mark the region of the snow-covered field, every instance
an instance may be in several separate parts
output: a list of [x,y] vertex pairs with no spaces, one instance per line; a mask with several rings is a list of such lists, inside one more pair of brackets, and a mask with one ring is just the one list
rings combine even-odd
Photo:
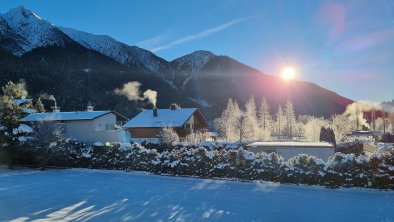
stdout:
[[0,168],[0,221],[141,221],[198,221],[202,220],[213,221],[394,221],[394,192],[359,189],[339,189],[335,190],[311,186],[282,185],[270,183],[229,181],[159,176],[128,172],[78,169],[50,170],[42,172],[37,170],[23,169],[10,171],[4,168]]

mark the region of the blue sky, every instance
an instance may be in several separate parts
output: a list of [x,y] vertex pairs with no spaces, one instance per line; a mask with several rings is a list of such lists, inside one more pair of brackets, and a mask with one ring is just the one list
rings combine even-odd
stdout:
[[208,50],[218,55],[227,55],[268,74],[277,75],[286,65],[296,68],[298,79],[313,82],[351,99],[381,101],[394,99],[394,0],[371,0],[324,1],[310,0],[266,1],[262,0],[250,1],[240,1],[230,0],[222,1],[200,0],[196,1],[110,0],[32,0],[28,1],[10,0],[1,0],[0,11],[5,12],[11,8],[23,5],[45,19],[57,25],[74,28],[95,34],[106,34],[128,44],[134,44],[153,51],[168,61],[197,50]]

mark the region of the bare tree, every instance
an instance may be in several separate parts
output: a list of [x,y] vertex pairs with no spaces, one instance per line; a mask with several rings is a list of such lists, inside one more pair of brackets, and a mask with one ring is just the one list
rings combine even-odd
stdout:
[[166,127],[162,129],[159,135],[160,142],[165,145],[169,146],[173,146],[177,144],[180,140],[178,135],[173,128],[169,127]]
[[58,121],[48,120],[50,119],[45,119],[36,123],[34,127],[35,131],[35,137],[37,144],[38,154],[39,152],[38,159],[39,165],[41,170],[45,170],[49,160],[53,155],[53,148],[56,147],[57,143],[64,138],[63,130],[63,126]]

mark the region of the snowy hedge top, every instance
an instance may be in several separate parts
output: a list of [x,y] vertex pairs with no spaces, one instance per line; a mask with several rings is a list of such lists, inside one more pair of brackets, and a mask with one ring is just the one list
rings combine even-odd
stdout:
[[264,147],[268,148],[271,147],[285,147],[304,148],[332,148],[333,146],[332,144],[325,142],[255,142],[253,143],[248,145],[248,147]]

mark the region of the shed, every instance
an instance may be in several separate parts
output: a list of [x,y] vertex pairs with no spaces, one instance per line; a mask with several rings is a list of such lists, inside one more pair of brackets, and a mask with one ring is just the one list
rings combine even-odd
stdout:
[[262,152],[270,153],[274,152],[282,156],[286,161],[290,158],[299,154],[307,154],[312,155],[324,160],[328,160],[328,157],[335,154],[335,149],[333,145],[329,143],[325,142],[256,142],[251,144],[247,145],[247,150],[255,153]]

